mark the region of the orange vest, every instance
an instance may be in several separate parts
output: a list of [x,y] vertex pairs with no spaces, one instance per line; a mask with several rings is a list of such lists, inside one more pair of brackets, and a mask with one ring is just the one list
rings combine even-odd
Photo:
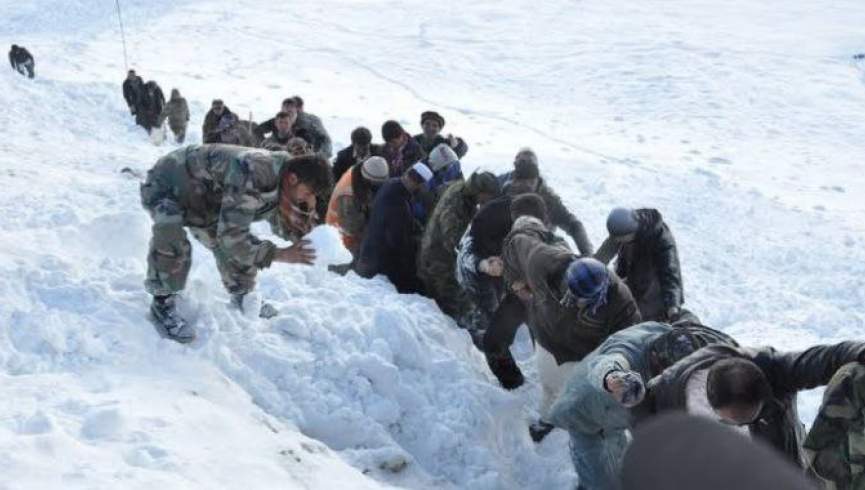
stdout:
[[340,215],[339,202],[340,198],[353,195],[352,183],[353,181],[352,177],[353,173],[350,167],[341,177],[335,186],[330,199],[326,216],[326,223],[339,229],[345,247],[352,251],[354,245],[358,238],[344,233],[344,231],[340,225]]

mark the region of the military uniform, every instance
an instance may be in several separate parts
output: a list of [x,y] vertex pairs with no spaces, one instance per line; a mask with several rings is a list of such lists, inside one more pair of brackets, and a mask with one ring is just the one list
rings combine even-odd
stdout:
[[188,105],[186,99],[173,91],[170,99],[166,104],[163,110],[162,119],[167,118],[169,127],[174,134],[177,142],[184,143],[187,126],[190,119]]
[[283,164],[290,158],[288,154],[227,145],[191,145],[177,150],[161,158],[149,172],[141,190],[142,205],[153,217],[152,237],[148,254],[148,270],[145,285],[148,292],[155,296],[164,296],[179,292],[184,288],[191,265],[191,246],[184,229],[188,228],[194,237],[213,252],[225,288],[233,294],[244,294],[253,288],[257,271],[270,266],[277,248],[271,241],[260,240],[251,234],[250,226],[253,221],[268,220],[274,232],[287,239],[291,239],[280,219],[278,209],[279,172]]
[[804,443],[812,473],[826,481],[828,490],[865,490],[865,365],[858,363],[850,363],[839,369],[831,379],[824,394],[823,404]]

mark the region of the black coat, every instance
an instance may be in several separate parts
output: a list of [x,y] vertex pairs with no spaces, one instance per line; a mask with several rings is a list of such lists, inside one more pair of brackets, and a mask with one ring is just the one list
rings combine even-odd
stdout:
[[29,61],[34,61],[34,59],[30,52],[24,47],[18,46],[19,47],[10,49],[9,56],[10,64],[13,68],[17,68],[17,65],[25,63]]
[[[426,155],[430,154],[434,148],[441,144],[448,144],[448,140],[440,134],[435,137],[431,142],[427,142],[423,133],[414,136],[413,138],[418,144]],[[463,139],[456,137],[457,143],[456,148],[453,148],[459,159],[462,159],[468,151],[467,145]]]
[[671,307],[681,307],[684,301],[681,272],[676,243],[672,234],[658,211],[654,209],[636,209],[639,226],[634,242],[618,245],[613,238],[608,238],[598,251],[597,258],[607,264],[613,256],[618,255],[616,273],[625,280],[638,304],[644,320],[665,320],[666,310]]
[[796,465],[802,465],[801,449],[805,430],[797,415],[796,396],[798,392],[827,384],[837,370],[846,363],[865,360],[865,342],[848,341],[833,345],[814,346],[801,352],[781,353],[772,348],[752,349],[715,345],[705,347],[676,363],[650,382],[649,409],[654,412],[685,409],[687,400],[687,383],[691,375],[697,371],[709,368],[718,361],[729,358],[743,358],[754,362],[765,374],[772,388],[773,398],[766,404],[755,422],[748,426],[751,434],[762,439],[782,453]]
[[473,248],[470,252],[476,259],[476,263],[491,256],[501,256],[504,239],[511,230],[512,226],[511,214],[510,210],[513,196],[503,195],[488,202],[480,208],[472,220],[469,231]]
[[359,275],[370,278],[378,274],[385,274],[401,294],[419,292],[421,288],[416,269],[416,258],[418,247],[419,228],[412,214],[412,195],[399,178],[393,178],[386,182],[377,192],[360,251],[356,268]]
[[160,117],[163,111],[165,104],[164,94],[158,84],[154,81],[148,81],[143,87],[139,101],[139,105],[137,113],[137,120],[146,130],[159,126],[160,122]]
[[134,77],[136,78],[125,80],[122,85],[124,98],[130,110],[133,115],[138,112],[144,87],[143,79],[139,76]]

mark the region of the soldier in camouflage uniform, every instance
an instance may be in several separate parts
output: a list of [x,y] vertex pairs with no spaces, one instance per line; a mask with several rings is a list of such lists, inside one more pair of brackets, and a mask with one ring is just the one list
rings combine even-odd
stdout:
[[[331,184],[330,173],[325,161],[316,157],[292,158],[286,153],[217,144],[187,146],[172,152],[157,161],[141,188],[142,204],[154,220],[149,251],[146,290],[155,297],[150,312],[170,337],[185,343],[194,339],[194,331],[175,311],[175,296],[184,288],[191,265],[191,247],[183,227],[214,254],[222,280],[237,306],[242,305],[242,297],[253,289],[258,269],[268,268],[273,262],[310,263],[315,256],[307,241],[299,239],[308,232],[314,221],[317,196],[324,194]],[[250,231],[251,222],[267,219],[275,234],[295,242],[291,247],[279,248],[272,242],[256,238]]]
[[826,490],[865,490],[865,365],[858,363],[850,363],[839,369],[830,381],[824,394],[823,404],[804,443],[812,474],[825,480]]
[[476,172],[466,181],[455,181],[445,190],[426,227],[422,238],[419,259],[418,274],[427,288],[429,294],[437,303],[442,311],[458,321],[462,321],[461,316],[466,313],[467,305],[462,290],[455,278],[456,249],[463,235],[478,207],[498,195],[500,190],[496,177],[490,172]]

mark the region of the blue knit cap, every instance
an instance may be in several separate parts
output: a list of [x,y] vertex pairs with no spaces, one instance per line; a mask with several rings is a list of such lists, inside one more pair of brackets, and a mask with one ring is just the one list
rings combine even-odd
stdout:
[[566,280],[569,291],[576,299],[588,300],[593,314],[597,313],[597,309],[607,302],[607,293],[610,283],[610,276],[607,267],[598,260],[591,258],[581,258],[573,261],[569,266],[566,272]]

